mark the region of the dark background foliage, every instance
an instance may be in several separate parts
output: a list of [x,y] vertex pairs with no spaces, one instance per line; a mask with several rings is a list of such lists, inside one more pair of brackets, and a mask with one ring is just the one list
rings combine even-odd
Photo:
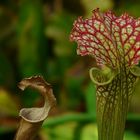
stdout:
[[[73,22],[79,16],[87,17],[91,15],[91,11],[98,7],[102,10],[100,11],[113,10],[118,15],[124,12],[128,12],[131,16],[140,17],[139,7],[140,9],[140,1],[138,0],[80,0],[2,0],[0,2],[0,140],[12,140],[18,126],[19,119],[18,114],[19,110],[23,107],[37,106],[41,106],[43,102],[40,96],[35,92],[29,89],[28,89],[23,93],[18,89],[17,85],[20,80],[25,77],[29,77],[35,75],[42,75],[53,87],[54,93],[57,99],[57,104],[56,108],[52,110],[49,117],[38,134],[37,140],[97,140],[96,114],[95,111],[95,88],[89,77],[88,70],[95,65],[95,60],[90,57],[81,57],[76,55],[76,43],[69,42],[69,37]],[[139,130],[140,122],[140,90],[139,86],[140,82],[138,82],[130,107],[130,109],[127,120],[126,127],[125,140],[140,140],[140,128]]]

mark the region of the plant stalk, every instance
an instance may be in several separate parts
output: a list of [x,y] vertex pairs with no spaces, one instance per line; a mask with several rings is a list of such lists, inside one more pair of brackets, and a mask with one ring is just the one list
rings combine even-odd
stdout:
[[20,124],[20,125],[16,134],[15,139],[16,140],[33,140],[37,134],[39,129],[40,129],[41,125],[42,125],[43,121],[36,123],[32,123],[25,121],[27,120],[21,119]]
[[133,91],[134,84],[136,80],[136,76],[135,76],[128,71],[122,71],[121,73],[117,74],[114,78],[109,84],[103,85],[97,85],[97,90],[96,94],[97,100],[97,118],[98,130],[98,134],[99,140],[123,140],[125,125],[125,123],[127,115],[129,105],[129,101]]

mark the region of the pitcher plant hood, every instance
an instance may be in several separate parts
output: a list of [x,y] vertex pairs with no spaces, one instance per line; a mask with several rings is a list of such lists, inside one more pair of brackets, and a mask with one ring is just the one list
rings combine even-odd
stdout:
[[107,65],[112,67],[113,68],[119,67],[122,64],[129,67],[130,67],[139,63],[140,58],[140,18],[136,19],[130,16],[126,13],[123,14],[119,17],[116,16],[112,11],[108,11],[104,13],[100,13],[99,9],[95,9],[92,13],[92,17],[84,20],[81,16],[74,22],[72,32],[71,30],[70,39],[72,41],[76,41],[78,44],[77,52],[78,54],[83,56],[85,55],[89,55],[94,56],[98,65]]

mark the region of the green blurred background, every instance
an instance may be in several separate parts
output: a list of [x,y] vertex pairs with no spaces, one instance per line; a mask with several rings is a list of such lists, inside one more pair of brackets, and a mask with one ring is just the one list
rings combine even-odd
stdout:
[[[23,94],[17,87],[18,82],[25,77],[36,75],[41,75],[45,78],[47,82],[51,83],[53,87],[54,93],[57,99],[57,107],[51,111],[50,115],[43,125],[36,139],[39,140],[97,140],[97,132],[95,106],[95,88],[89,77],[88,70],[95,65],[95,60],[89,56],[83,57],[77,56],[76,51],[76,43],[69,42],[69,37],[73,22],[79,16],[87,17],[91,15],[91,11],[98,7],[102,10],[100,11],[113,10],[118,15],[124,12],[127,12],[136,17],[140,16],[140,0],[2,0],[0,2],[0,140],[12,140],[17,129],[19,121],[18,112],[23,107],[39,106],[42,105],[42,99],[37,93],[29,89],[27,89]],[[140,82],[138,82],[131,104],[126,124],[125,140],[140,140]]]

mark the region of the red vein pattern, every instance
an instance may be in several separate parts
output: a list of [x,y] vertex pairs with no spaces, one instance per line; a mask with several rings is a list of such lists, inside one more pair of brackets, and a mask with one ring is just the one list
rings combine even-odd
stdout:
[[132,66],[139,63],[140,57],[140,19],[135,19],[127,14],[127,13],[122,14],[120,17],[115,16],[114,12],[108,11],[105,13],[101,13],[98,8],[93,11],[92,17],[84,20],[81,16],[74,22],[72,32],[71,30],[70,39],[72,41],[76,41],[78,44],[77,53],[83,56],[86,55],[90,55],[94,56],[96,60],[98,65],[108,65],[112,67],[116,67],[120,65],[120,63],[125,65],[128,66]]

